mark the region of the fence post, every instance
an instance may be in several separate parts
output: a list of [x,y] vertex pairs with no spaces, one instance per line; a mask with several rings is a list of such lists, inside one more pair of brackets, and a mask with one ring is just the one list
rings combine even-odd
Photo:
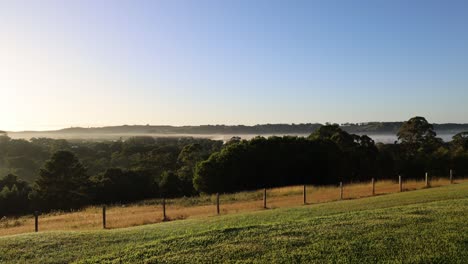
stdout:
[[304,183],[303,190],[303,202],[305,206],[307,204],[306,191],[306,186]]
[[375,194],[375,179],[373,178],[371,179],[372,187],[372,196],[376,195]]
[[267,190],[268,189],[264,188],[263,199],[263,206],[265,210],[267,207]]
[[403,191],[402,184],[402,177],[403,176],[399,175],[399,191],[402,192]]
[[35,222],[35,232],[38,232],[39,231],[38,226],[38,211],[36,211],[34,212]]
[[340,182],[340,198],[342,201],[343,197],[343,184],[344,183]]
[[429,183],[428,174],[426,171],[425,176],[425,187],[428,188],[429,187]]
[[220,210],[219,197],[219,193],[217,193],[216,196],[217,212],[218,216],[220,214]]
[[450,184],[453,184],[453,171],[454,170],[450,169]]
[[166,213],[166,200],[164,197],[162,202],[163,214],[163,221],[166,221],[167,220]]
[[102,208],[102,217],[103,225],[103,229],[106,229],[106,207],[105,204]]

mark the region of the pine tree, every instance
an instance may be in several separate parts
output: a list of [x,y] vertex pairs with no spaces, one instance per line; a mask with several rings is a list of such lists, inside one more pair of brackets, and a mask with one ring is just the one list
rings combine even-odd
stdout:
[[58,151],[48,160],[40,171],[40,175],[33,188],[32,200],[35,199],[37,209],[45,210],[52,209],[66,209],[77,208],[85,204],[90,200],[89,193],[89,179],[85,168],[72,152],[65,151]]

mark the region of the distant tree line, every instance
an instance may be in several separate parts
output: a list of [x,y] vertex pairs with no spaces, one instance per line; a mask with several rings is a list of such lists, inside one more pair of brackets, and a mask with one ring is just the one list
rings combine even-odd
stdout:
[[339,182],[366,181],[373,177],[377,179],[393,179],[400,174],[407,178],[422,178],[425,172],[439,176],[447,176],[450,168],[458,175],[468,175],[468,132],[457,133],[451,142],[443,142],[436,134],[433,126],[422,117],[414,117],[401,125],[397,133],[398,141],[394,144],[376,144],[370,137],[351,134],[343,130],[338,124],[328,124],[320,127],[308,137],[257,137],[247,141],[236,137],[225,143],[206,139],[134,137],[126,140],[96,142],[86,141],[71,141],[36,138],[29,140],[13,140],[4,135],[0,137],[0,168],[5,177],[0,178],[0,215],[15,215],[29,213],[34,210],[69,210],[93,204],[112,203],[125,203],[149,198],[191,196],[203,193],[232,192],[262,188],[302,184],[327,185]]
[[[223,135],[231,135],[253,134],[257,135],[286,134],[308,134],[312,133],[323,125],[318,123],[304,123],[296,124],[260,124],[251,126],[241,125],[211,125],[189,126],[163,126],[141,125],[131,125],[88,128],[74,127],[55,131],[41,132],[15,132],[14,135],[20,137],[25,134],[38,137],[49,137],[53,138],[63,136],[70,138],[90,137],[99,138],[114,138],[123,135],[150,135],[154,134],[161,135],[175,135],[179,134],[194,135],[199,135],[203,134],[210,135],[214,135],[218,134]],[[363,123],[345,123],[341,125],[342,129],[349,133],[362,134],[395,134],[404,122],[365,122]],[[468,131],[468,124],[444,123],[446,124],[433,124],[434,129],[440,133],[451,133],[463,131]]]

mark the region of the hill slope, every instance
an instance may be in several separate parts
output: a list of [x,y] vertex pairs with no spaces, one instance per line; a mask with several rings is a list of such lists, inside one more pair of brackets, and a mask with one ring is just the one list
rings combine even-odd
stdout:
[[0,262],[47,263],[79,262],[92,263],[117,263],[121,262],[138,263],[145,261],[151,263],[237,262],[258,262],[353,263],[374,262],[417,263],[464,263],[468,257],[468,227],[466,223],[468,219],[468,183],[355,200],[350,200],[285,209],[278,209],[234,215],[170,222],[131,228],[102,231],[76,232],[55,232],[9,236],[0,238]]
[[[199,135],[264,135],[302,134],[307,135],[312,133],[323,124],[317,123],[308,123],[304,124],[261,124],[252,126],[240,125],[212,125],[190,126],[173,126],[161,125],[157,126],[147,125],[131,125],[100,127],[85,128],[79,127],[75,127],[51,131],[33,131],[9,132],[9,135],[15,138],[48,137],[55,138],[93,138],[117,136],[117,140],[120,136],[126,137],[134,135],[165,136],[176,135],[194,136]],[[395,135],[404,122],[367,122],[369,123],[349,124],[351,123],[344,124],[340,127],[349,133],[366,134],[372,135],[377,134]],[[433,124],[434,128],[438,134],[454,134],[464,131],[468,131],[468,124],[462,124],[446,123],[444,124]]]

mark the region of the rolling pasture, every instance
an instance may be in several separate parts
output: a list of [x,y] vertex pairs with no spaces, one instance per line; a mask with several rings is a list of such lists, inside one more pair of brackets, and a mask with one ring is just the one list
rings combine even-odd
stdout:
[[[466,223],[468,219],[468,182],[439,187],[393,194],[300,206],[301,195],[294,194],[295,189],[272,190],[271,208],[277,209],[261,210],[260,205],[249,209],[248,202],[237,202],[239,213],[216,216],[211,211],[183,221],[174,221],[128,228],[105,230],[86,230],[67,228],[62,219],[62,231],[50,231],[0,237],[0,263],[61,263],[66,262],[89,263],[142,263],[244,262],[249,263],[281,262],[286,263],[302,262],[311,263],[357,263],[370,262],[393,263],[465,263],[468,258],[468,227]],[[290,201],[288,208],[281,207],[281,197]],[[84,218],[93,208],[78,213]],[[114,209],[117,214],[125,215],[125,209]],[[86,229],[99,229],[90,223]],[[357,185],[356,189],[370,186]],[[291,194],[282,196],[281,191]],[[350,186],[348,195],[352,194]],[[64,216],[72,217],[73,213]],[[174,211],[168,215],[176,215]],[[157,217],[157,211],[152,214]]]
[[[111,229],[128,227],[163,222],[162,199],[155,199],[142,201],[134,204],[115,205],[107,206],[106,215],[106,228]],[[39,232],[47,231],[70,230],[95,230],[102,229],[102,207],[92,206],[73,212],[57,212],[39,215]],[[166,214],[169,221],[212,216],[216,215],[216,195],[203,195],[198,197],[171,199],[166,201]],[[220,211],[221,215],[263,210],[263,190],[220,195]],[[303,186],[292,186],[267,190],[267,207],[270,209],[292,207],[303,204]],[[30,215],[17,218],[5,218],[0,220],[0,236],[34,232],[34,217]],[[325,186],[321,187],[307,186],[306,191],[306,199],[308,204],[322,203],[340,200],[340,190],[338,186]],[[354,199],[372,196],[372,188],[370,183],[357,183],[353,184],[345,184],[343,190],[343,199]],[[399,186],[397,182],[389,181],[377,181],[375,185],[375,195],[381,195],[399,192]],[[411,180],[403,182],[403,191],[410,191],[424,188],[426,182]],[[431,186],[436,187],[450,184],[449,179],[439,178],[431,180]],[[468,182],[464,179],[458,179],[456,183]]]

